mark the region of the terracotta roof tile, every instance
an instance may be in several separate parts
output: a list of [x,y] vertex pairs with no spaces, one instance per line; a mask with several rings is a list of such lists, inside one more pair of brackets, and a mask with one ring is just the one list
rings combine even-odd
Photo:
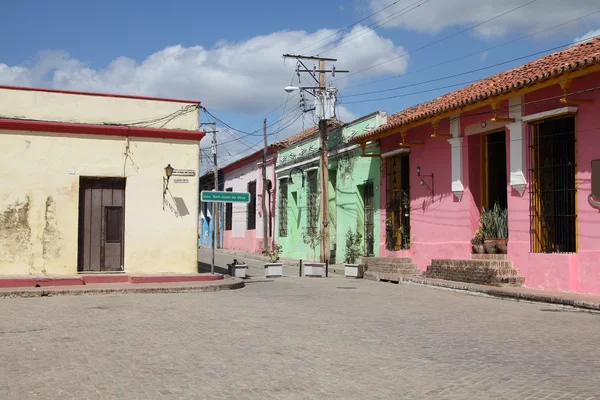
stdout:
[[489,77],[435,99],[406,109],[392,115],[388,119],[388,123],[370,132],[357,136],[352,140],[357,141],[363,140],[391,129],[432,117],[439,114],[473,104],[492,97],[504,94],[513,90],[531,86],[557,76],[596,64],[600,64],[600,37],[588,41],[548,55],[510,70]]

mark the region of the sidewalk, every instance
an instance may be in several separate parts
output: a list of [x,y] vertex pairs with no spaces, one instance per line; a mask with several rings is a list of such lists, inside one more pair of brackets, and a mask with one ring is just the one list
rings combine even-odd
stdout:
[[441,288],[472,293],[479,293],[495,297],[536,302],[555,304],[580,308],[590,310],[600,311],[600,296],[580,293],[553,291],[548,291],[524,287],[507,287],[490,286],[426,278],[418,276],[407,276],[402,278],[401,282],[408,284],[417,284],[432,287]]
[[169,293],[199,291],[208,292],[237,289],[244,287],[244,282],[240,279],[222,276],[218,274],[156,275],[141,276],[135,275],[116,274],[114,275],[96,275],[44,277],[7,277],[0,280],[0,298],[15,297],[33,297],[63,295],[105,294],[142,293]]
[[[234,256],[240,261],[244,261],[245,259],[249,259],[265,263],[269,263],[269,257],[261,254],[235,250],[223,249],[215,249],[215,253]],[[344,275],[344,264],[331,264],[328,269],[330,274],[334,273]],[[285,266],[292,267],[290,266],[298,267],[299,263],[299,259],[280,258],[280,260]],[[303,260],[303,262],[310,262],[310,260]]]

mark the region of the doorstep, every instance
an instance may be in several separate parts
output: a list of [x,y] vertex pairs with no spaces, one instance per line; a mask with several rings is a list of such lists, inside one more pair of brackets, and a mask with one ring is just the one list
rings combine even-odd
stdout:
[[217,274],[155,274],[151,275],[131,274],[121,273],[123,274],[84,274],[60,276],[8,276],[0,277],[0,288],[21,288],[79,286],[96,285],[121,284],[150,284],[217,281],[223,279],[223,275]]
[[61,295],[88,295],[111,294],[147,294],[170,293],[211,292],[239,289],[245,287],[244,280],[237,278],[225,278],[220,280],[204,281],[176,282],[158,283],[148,283],[132,284],[128,283],[96,284],[73,286],[22,287],[16,288],[0,288],[0,298],[33,297],[49,297]]

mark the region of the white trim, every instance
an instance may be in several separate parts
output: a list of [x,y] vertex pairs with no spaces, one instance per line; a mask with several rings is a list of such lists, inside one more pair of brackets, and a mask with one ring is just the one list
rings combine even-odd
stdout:
[[464,191],[464,186],[462,182],[463,178],[462,157],[462,153],[463,137],[459,137],[460,131],[460,119],[458,118],[450,122],[450,131],[453,137],[447,141],[451,144],[451,173],[452,181],[451,185],[453,194],[454,194],[460,202]]
[[509,99],[509,114],[511,118],[515,118],[516,122],[505,125],[509,132],[509,137],[510,141],[509,145],[510,177],[510,186],[518,192],[522,198],[524,194],[527,184],[525,173],[526,164],[525,151],[526,123],[520,122],[526,118],[522,118],[523,108],[523,97],[520,96]]
[[[494,122],[483,120],[478,124],[472,124],[465,127],[465,136],[469,136],[478,134],[491,132],[500,130],[505,128],[507,122]],[[481,124],[483,122],[487,123],[485,127],[482,127]]]
[[398,149],[381,154],[380,157],[385,158],[399,154],[410,153],[410,148],[402,148]]
[[319,166],[314,166],[316,167],[312,167],[304,169],[304,172],[310,172],[308,171],[318,170],[319,168]]
[[566,114],[576,114],[578,110],[578,106],[569,106],[560,108],[546,111],[525,116],[520,119],[524,122],[530,122],[547,118],[561,115]]
[[276,175],[281,173],[286,172],[294,168],[302,165],[309,164],[314,162],[319,161],[319,157],[315,157],[308,160],[287,166],[275,171]]

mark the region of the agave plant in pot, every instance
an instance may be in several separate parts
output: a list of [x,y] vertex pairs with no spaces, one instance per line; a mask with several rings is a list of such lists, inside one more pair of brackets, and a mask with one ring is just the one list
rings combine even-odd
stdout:
[[362,234],[359,232],[354,233],[351,229],[348,229],[346,236],[345,268],[345,277],[362,278],[363,276],[363,266],[355,263],[364,252]]
[[490,254],[494,254],[498,253],[503,254],[507,254],[508,228],[508,210],[502,209],[497,202],[491,210],[484,210],[481,217],[481,222],[484,238],[484,245],[486,253]]

